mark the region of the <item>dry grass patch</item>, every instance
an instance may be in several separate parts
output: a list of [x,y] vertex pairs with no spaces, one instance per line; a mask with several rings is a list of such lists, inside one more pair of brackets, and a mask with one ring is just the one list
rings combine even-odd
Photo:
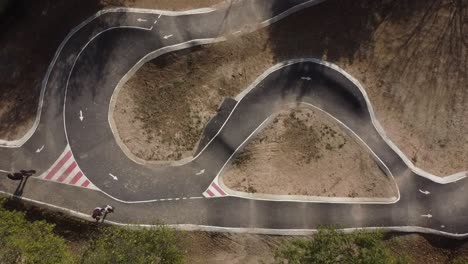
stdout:
[[288,195],[298,195],[344,197],[393,197],[396,193],[393,180],[382,172],[367,151],[346,134],[324,114],[304,107],[281,111],[267,128],[258,134],[254,140],[247,145],[226,170],[222,177],[224,184],[233,190],[252,193]]

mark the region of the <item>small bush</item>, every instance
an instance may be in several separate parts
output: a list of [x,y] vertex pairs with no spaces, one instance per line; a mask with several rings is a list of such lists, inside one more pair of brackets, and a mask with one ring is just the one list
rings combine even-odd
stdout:
[[104,227],[100,235],[91,241],[84,253],[82,258],[81,263],[88,263],[92,264],[97,263],[110,263],[114,264],[123,263],[158,263],[162,264],[167,263],[182,263],[183,259],[183,255],[177,246],[177,240],[175,232],[163,226],[155,228],[134,230],[129,228],[109,227]]
[[311,240],[299,239],[288,243],[279,248],[275,254],[275,258],[278,263],[298,264],[301,263],[316,263],[325,264],[329,263],[346,264],[350,263],[363,264],[386,264],[401,263],[399,260],[392,256],[390,252],[384,245],[382,240],[383,234],[380,232],[366,232],[360,231],[349,234],[345,234],[341,231],[333,229],[320,229],[316,235]]
[[73,263],[73,259],[71,254],[64,239],[55,235],[53,231],[55,225],[42,221],[29,222],[24,218],[25,213],[14,211],[9,211],[0,206],[0,263],[17,263],[32,264],[51,263],[55,264],[62,263]]
[[452,264],[468,264],[468,258],[464,257],[458,257],[454,259],[449,263]]

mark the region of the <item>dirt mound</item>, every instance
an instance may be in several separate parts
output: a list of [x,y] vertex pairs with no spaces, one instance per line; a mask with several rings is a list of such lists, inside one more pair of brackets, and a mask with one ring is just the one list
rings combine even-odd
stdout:
[[378,197],[385,198],[397,196],[393,179],[381,171],[366,149],[360,146],[326,115],[310,108],[301,107],[291,110],[285,110],[279,113],[265,130],[259,133],[253,141],[248,144],[222,175],[222,180],[227,187],[237,191],[268,194],[343,197]]

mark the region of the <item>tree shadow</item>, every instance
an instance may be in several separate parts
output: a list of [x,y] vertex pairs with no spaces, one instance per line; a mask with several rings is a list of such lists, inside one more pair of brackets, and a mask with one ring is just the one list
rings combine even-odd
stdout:
[[269,27],[269,40],[271,44],[273,54],[276,61],[282,61],[294,58],[312,57],[321,58],[328,61],[334,62],[344,59],[353,61],[358,51],[368,45],[372,38],[372,34],[381,21],[388,13],[392,2],[381,0],[349,1],[329,0],[324,2],[302,10],[292,15]]
[[[404,126],[411,127],[410,133],[417,132],[425,143],[415,147],[425,149],[443,148],[448,144],[448,149],[453,153],[461,147],[454,142],[462,140],[468,125],[466,117],[467,111],[465,107],[468,96],[465,85],[468,81],[468,20],[468,1],[458,0],[370,0],[356,1],[328,0],[317,5],[307,8],[289,16],[269,27],[269,44],[276,62],[297,58],[313,57],[329,61],[353,70],[360,75],[355,75],[365,86],[377,113],[398,121]],[[467,153],[468,144],[461,145],[462,153]],[[468,159],[468,155],[459,155],[464,163]]]
[[[18,138],[29,127],[36,116],[39,96],[42,87],[41,83],[57,48],[71,29],[103,7],[98,0],[84,1],[77,0],[61,1],[40,1],[14,0],[9,2],[4,11],[0,16],[0,25],[2,29],[0,33],[0,78],[2,82],[0,89],[0,139],[10,139]],[[64,12],[64,10],[74,10],[71,12]]]

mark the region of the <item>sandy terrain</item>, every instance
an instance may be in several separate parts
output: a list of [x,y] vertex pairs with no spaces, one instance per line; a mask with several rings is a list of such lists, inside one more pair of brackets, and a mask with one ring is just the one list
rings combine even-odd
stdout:
[[[450,1],[433,1],[433,6],[427,1],[415,1],[411,3],[399,0],[388,3],[384,1],[344,1],[330,0],[318,6],[304,10],[265,29],[221,43],[206,46],[188,54],[180,53],[173,56],[170,61],[158,59],[144,66],[128,84],[132,92],[124,93],[136,102],[142,97],[156,97],[160,91],[149,87],[160,85],[161,80],[172,82],[182,78],[180,91],[209,86],[210,96],[221,88],[231,94],[246,87],[262,72],[279,61],[300,57],[317,57],[336,63],[361,81],[366,88],[380,121],[390,137],[415,164],[425,170],[443,176],[467,170],[468,160],[468,95],[466,91],[467,75],[467,51],[464,36],[458,31],[467,29],[459,24],[460,12],[466,12],[466,6],[458,6]],[[158,136],[142,137],[138,127],[128,132],[123,131],[125,140],[134,153],[152,153],[160,143]],[[177,135],[142,119],[147,129],[146,134],[157,133]],[[196,140],[192,140],[193,145],[186,145],[184,152],[171,152],[160,156],[183,157],[196,147]],[[137,103],[130,109],[126,109],[127,119],[133,120],[139,116],[137,109],[147,108]],[[214,108],[201,106],[203,117],[194,118],[203,121],[214,113]],[[159,63],[164,65],[164,70],[153,76],[144,76]],[[177,144],[177,137],[173,137],[161,147],[172,151]],[[197,109],[186,107],[179,112],[197,114]],[[193,129],[190,136],[197,139],[200,129]],[[147,84],[140,82],[138,78],[154,79]],[[149,154],[141,156],[151,159],[159,156]],[[143,149],[138,148],[140,142],[147,142]],[[184,119],[180,119],[175,127],[183,125]],[[161,105],[161,109],[168,107],[169,102]],[[117,112],[114,117],[119,120],[121,113]],[[171,73],[169,69],[177,69],[176,73]],[[188,65],[178,69],[176,65]],[[213,109],[209,114],[204,109]],[[219,100],[209,104],[220,104]],[[332,13],[334,19],[328,19]],[[204,93],[208,90],[198,89]],[[118,101],[126,101],[127,97]]]
[[245,148],[221,176],[225,185],[233,190],[254,193],[289,195],[304,195],[342,197],[396,197],[394,180],[381,171],[368,152],[343,131],[339,126],[323,113],[306,107],[301,107],[291,110],[282,110],[267,128],[256,136]]

